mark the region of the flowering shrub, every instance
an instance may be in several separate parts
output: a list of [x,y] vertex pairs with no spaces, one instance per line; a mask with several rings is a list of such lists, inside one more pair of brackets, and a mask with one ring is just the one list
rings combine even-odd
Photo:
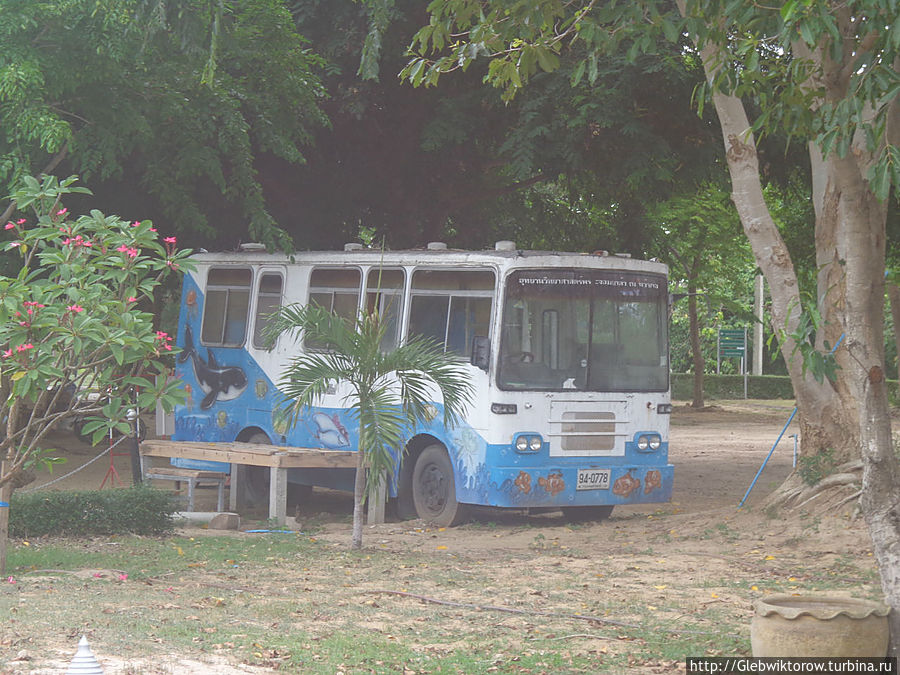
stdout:
[[[130,222],[95,211],[75,218],[61,202],[66,194],[90,192],[74,185],[75,176],[61,181],[51,176],[40,181],[29,177],[11,197],[24,216],[4,224],[5,234],[12,237],[2,248],[21,256],[22,265],[17,277],[0,277],[0,457],[3,461],[0,488],[38,460],[49,461],[44,449],[47,431],[69,417],[89,418],[83,429],[96,442],[114,428],[128,434],[128,409],[153,407],[158,400],[168,409],[178,400],[175,382],[167,381],[169,355],[173,354],[172,338],[154,327],[152,314],[140,309],[142,300],[150,300],[165,275],[180,272],[190,265],[189,251],[177,250],[175,237],[166,237],[162,244],[150,221]],[[90,390],[98,396],[84,396]]]

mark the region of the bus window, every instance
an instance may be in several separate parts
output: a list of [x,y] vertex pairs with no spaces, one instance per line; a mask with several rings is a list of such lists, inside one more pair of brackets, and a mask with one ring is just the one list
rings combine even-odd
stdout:
[[[354,268],[316,268],[311,272],[308,303],[314,303],[349,321],[353,321],[358,313],[361,275],[359,270]],[[305,340],[306,347],[314,349],[321,349],[325,346],[309,340]]]
[[242,345],[246,336],[250,295],[251,273],[249,269],[223,267],[209,269],[207,280],[206,296],[201,334],[201,340],[204,345],[230,347],[238,347]]
[[402,269],[388,269],[376,268],[369,271],[367,280],[366,305],[367,312],[376,312],[385,326],[385,333],[382,339],[381,346],[382,351],[387,352],[397,347],[399,343],[400,319],[402,315],[402,306],[404,279],[404,273]]
[[409,326],[409,334],[430,337],[450,351],[465,357],[469,355],[474,336],[488,336],[495,283],[494,272],[489,270],[468,271],[452,270],[418,270],[413,273]]
[[501,329],[499,385],[506,389],[564,390],[575,389],[599,392],[664,392],[668,386],[668,370],[665,309],[667,301],[665,279],[652,275],[612,270],[550,269],[514,271],[510,276],[506,288],[506,304]]
[[260,276],[257,299],[256,312],[254,322],[253,346],[260,349],[264,348],[264,341],[263,332],[270,319],[270,315],[276,311],[281,305],[282,289],[283,283],[281,274],[268,272]]

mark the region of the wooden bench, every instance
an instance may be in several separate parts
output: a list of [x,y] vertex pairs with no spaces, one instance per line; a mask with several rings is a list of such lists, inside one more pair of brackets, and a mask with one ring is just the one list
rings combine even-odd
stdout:
[[[232,464],[229,500],[230,511],[237,511],[240,503],[239,494],[243,488],[245,468],[250,466],[267,467],[270,473],[269,490],[269,518],[280,524],[284,524],[286,519],[287,485],[287,470],[294,468],[331,468],[356,469],[358,456],[355,451],[326,450],[315,448],[302,448],[235,442],[218,443],[187,441],[147,440],[140,444],[141,463],[144,470],[146,457],[178,458],[222,462]],[[369,500],[369,523],[383,523],[386,484],[379,499]],[[149,478],[158,476],[149,474],[147,470],[157,473],[163,469],[146,469],[143,474]],[[165,471],[191,472],[195,470],[170,468],[166,467]],[[198,472],[210,475],[226,475],[215,472]],[[179,480],[170,473],[167,480]]]
[[217,488],[217,511],[221,513],[224,509],[224,495],[225,485],[228,478],[227,473],[174,467],[157,467],[147,466],[142,455],[142,474],[145,479],[150,480],[154,479],[158,480],[175,481],[177,491],[182,481],[188,484],[188,511],[195,511],[195,488],[201,484],[215,484]]

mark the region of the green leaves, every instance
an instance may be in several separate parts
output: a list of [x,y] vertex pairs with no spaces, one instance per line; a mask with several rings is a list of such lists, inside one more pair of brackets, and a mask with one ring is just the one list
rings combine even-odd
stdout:
[[[245,241],[249,222],[257,241],[291,247],[267,211],[255,164],[258,153],[268,153],[294,164],[303,162],[301,149],[327,120],[319,106],[324,97],[318,71],[322,63],[296,31],[290,12],[281,0],[146,2],[135,0],[72,0],[65,2],[0,2],[0,42],[5,46],[0,62],[0,184],[10,187],[23,175],[40,172],[57,153],[66,152],[69,163],[85,178],[113,179],[136,185],[180,232],[224,230],[226,223]],[[216,197],[224,203],[214,226],[207,220]]]
[[804,375],[809,372],[819,384],[823,383],[826,378],[831,382],[836,382],[838,367],[834,354],[837,345],[832,346],[827,340],[823,342],[824,352],[816,348],[815,343],[816,337],[823,325],[823,320],[818,310],[813,308],[802,311],[799,316],[796,329],[790,333],[782,335],[782,339],[788,338],[793,341],[794,345],[793,355],[799,354],[802,360],[802,371]]
[[136,401],[142,406],[149,406],[159,399],[172,406],[174,392],[166,377],[172,365],[167,361],[174,352],[168,336],[155,330],[153,316],[139,308],[139,301],[151,295],[166,276],[191,267],[187,251],[177,250],[174,237],[166,238],[161,245],[151,222],[128,222],[93,209],[89,215],[73,217],[64,203],[66,195],[88,192],[75,184],[75,176],[61,180],[49,175],[40,181],[29,176],[13,194],[22,215],[6,224],[7,247],[21,256],[21,270],[16,277],[0,277],[0,405],[4,410],[6,433],[0,448],[14,474],[35,453],[39,453],[41,438],[51,426],[74,416],[88,419],[85,429],[97,442],[112,429],[128,434],[127,412],[135,407],[134,388],[142,389]]

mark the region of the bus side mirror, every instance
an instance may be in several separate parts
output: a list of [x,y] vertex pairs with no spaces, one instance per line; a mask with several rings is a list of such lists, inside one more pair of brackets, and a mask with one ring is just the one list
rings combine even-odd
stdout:
[[490,341],[488,337],[484,336],[473,336],[470,364],[475,366],[487,372],[489,368],[490,356]]

